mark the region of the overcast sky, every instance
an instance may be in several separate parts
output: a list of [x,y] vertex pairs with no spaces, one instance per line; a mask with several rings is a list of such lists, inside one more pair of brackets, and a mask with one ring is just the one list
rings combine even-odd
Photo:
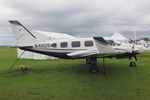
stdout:
[[32,30],[39,30],[46,31],[61,32],[69,34],[80,37],[106,36],[111,36],[113,33],[118,32],[129,38],[133,38],[133,31],[136,30],[137,32],[137,37],[150,37],[150,0],[0,0],[0,45],[15,45],[15,39],[11,30],[8,23],[8,20],[17,20],[21,22],[27,29]]

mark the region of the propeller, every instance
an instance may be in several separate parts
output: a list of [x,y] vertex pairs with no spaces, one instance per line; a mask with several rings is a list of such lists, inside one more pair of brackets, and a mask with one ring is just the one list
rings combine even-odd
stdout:
[[130,61],[133,57],[137,62],[137,60],[135,49],[136,39],[136,30],[134,33],[134,43],[132,47],[132,51],[130,55],[129,54],[129,59]]
[[137,60],[136,54],[134,49],[134,45],[133,44],[132,51],[132,52],[129,56],[129,60],[132,60],[130,59],[135,58],[136,62]]

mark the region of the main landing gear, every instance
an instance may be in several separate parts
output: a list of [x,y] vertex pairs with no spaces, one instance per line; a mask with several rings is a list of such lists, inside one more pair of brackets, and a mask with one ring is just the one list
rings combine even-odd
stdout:
[[90,60],[90,71],[94,73],[97,72],[98,72],[97,62],[97,58],[95,57],[91,57]]
[[98,72],[97,62],[97,58],[95,57],[86,57],[86,64],[90,64],[90,71],[93,73]]
[[[93,74],[94,73],[98,72],[97,62],[97,58],[95,57],[86,57],[86,64],[90,64],[90,70]],[[103,57],[103,64],[104,76],[106,74],[105,61]]]

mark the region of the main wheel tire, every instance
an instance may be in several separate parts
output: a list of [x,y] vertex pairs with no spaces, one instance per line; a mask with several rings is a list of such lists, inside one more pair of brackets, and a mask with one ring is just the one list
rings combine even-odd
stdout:
[[136,63],[134,61],[133,64],[134,68],[136,65]]
[[93,58],[95,57],[91,58],[90,59],[90,71],[94,73],[97,72],[98,72],[97,62],[97,58]]

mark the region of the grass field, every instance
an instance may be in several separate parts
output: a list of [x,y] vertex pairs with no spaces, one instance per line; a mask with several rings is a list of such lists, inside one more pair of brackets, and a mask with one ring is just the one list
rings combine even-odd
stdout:
[[[16,60],[16,49],[4,48],[0,48],[0,100],[150,100],[150,53],[145,53],[138,56],[138,61],[137,63],[138,67],[132,67],[134,68],[129,67],[129,60],[127,59],[120,60],[114,59],[106,59],[106,67],[107,65],[106,72],[107,70],[106,76],[103,75],[102,66],[102,59],[98,59],[98,63],[99,71],[98,73],[89,73],[89,66],[85,65],[85,60],[65,60],[61,59],[53,60],[21,60],[17,63],[13,69],[9,69],[10,65]],[[30,67],[30,71],[23,72],[19,70],[19,65],[25,65]]]

